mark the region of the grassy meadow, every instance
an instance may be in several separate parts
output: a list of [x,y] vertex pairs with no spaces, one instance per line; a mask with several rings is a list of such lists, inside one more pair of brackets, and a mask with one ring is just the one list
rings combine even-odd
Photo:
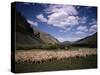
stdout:
[[47,71],[51,71],[66,70],[71,70],[80,69],[84,69],[97,68],[97,56],[95,55],[89,55],[91,56],[83,57],[85,56],[78,57],[74,57],[66,58],[59,60],[55,60],[49,61],[42,63],[16,63],[15,68],[15,72],[18,73],[33,72],[38,72]]
[[49,71],[64,70],[82,69],[97,68],[97,53],[96,48],[72,48],[70,49],[61,49],[49,50],[33,49],[25,51],[26,50],[16,50],[15,55],[15,60],[16,62],[15,65],[16,63],[15,68],[15,72],[19,73],[30,72],[34,72]]

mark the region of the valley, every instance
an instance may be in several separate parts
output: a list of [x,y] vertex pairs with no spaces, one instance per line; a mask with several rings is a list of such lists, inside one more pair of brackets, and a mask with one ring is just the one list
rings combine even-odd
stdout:
[[[26,72],[35,72],[46,71],[63,70],[81,69],[93,68],[97,68],[97,32],[90,36],[88,36],[84,38],[82,38],[74,42],[68,41],[61,42],[56,38],[50,34],[42,31],[35,27],[36,26],[31,27],[31,26],[27,21],[24,16],[20,15],[22,14],[18,12],[16,12],[16,39],[15,37],[16,42],[15,46],[16,48],[15,53],[14,53],[16,55],[11,57],[15,57],[15,72],[19,73]],[[68,35],[67,33],[66,35]],[[12,54],[13,55],[13,51]]]

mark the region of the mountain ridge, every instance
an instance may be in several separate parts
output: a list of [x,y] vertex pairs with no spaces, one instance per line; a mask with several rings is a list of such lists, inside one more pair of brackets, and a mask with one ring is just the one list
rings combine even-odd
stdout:
[[60,42],[59,45],[65,47],[71,46],[75,46],[78,47],[76,46],[85,47],[83,46],[88,47],[97,47],[97,32],[92,35],[85,37],[73,42],[72,41],[68,41]]
[[49,34],[45,32],[45,33],[40,31],[37,29],[34,28],[36,27],[32,27],[32,29],[29,23],[28,23],[24,16],[20,15],[22,14],[16,11],[15,16],[15,21],[16,19],[15,25],[16,23],[15,27],[16,25],[16,33],[15,31],[16,37],[16,48],[19,49],[24,47],[28,47],[26,46],[30,47],[30,48],[35,46],[39,47],[40,45],[47,44],[55,44],[59,42],[58,40]]
[[73,45],[79,46],[77,45],[82,46],[86,46],[93,47],[97,47],[97,32],[95,33],[94,34],[81,39],[74,42]]

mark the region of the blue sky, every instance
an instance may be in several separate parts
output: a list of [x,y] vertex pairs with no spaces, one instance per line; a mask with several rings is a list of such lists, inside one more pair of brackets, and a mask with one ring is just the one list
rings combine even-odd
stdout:
[[62,42],[65,41],[75,41],[77,40],[93,34],[96,32],[97,32],[97,9],[96,7],[88,6],[77,6],[69,5],[55,4],[51,4],[35,3],[25,3],[21,2],[19,3],[20,2],[16,3],[16,7],[17,11],[18,11],[26,18],[28,23],[30,23],[31,26],[35,26],[36,27],[40,30],[46,32],[50,34],[56,38],[60,41]]

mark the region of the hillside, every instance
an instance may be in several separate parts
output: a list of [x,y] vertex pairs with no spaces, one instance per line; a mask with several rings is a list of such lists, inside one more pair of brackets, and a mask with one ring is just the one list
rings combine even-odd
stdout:
[[16,49],[30,48],[34,47],[38,47],[44,44],[54,44],[59,42],[59,41],[49,34],[42,32],[37,29],[36,30],[34,26],[32,29],[30,25],[24,17],[24,15],[23,17],[20,13],[16,12],[15,16],[16,24],[15,22],[16,26],[16,33],[15,31],[16,35]]
[[65,41],[60,43],[59,44],[60,48],[65,48],[70,46],[71,44],[72,46],[72,42],[70,41]]
[[40,34],[40,38],[44,43],[49,44],[55,44],[59,43],[59,41],[51,35],[38,29],[35,27],[33,28],[34,32],[35,33],[39,32]]
[[92,35],[79,40],[73,43],[73,45],[80,46],[84,46],[93,47],[97,47],[97,33],[96,33]]

